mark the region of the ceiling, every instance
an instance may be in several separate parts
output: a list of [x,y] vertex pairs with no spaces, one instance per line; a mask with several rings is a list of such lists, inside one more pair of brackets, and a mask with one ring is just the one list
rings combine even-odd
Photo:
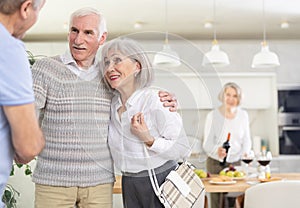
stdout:
[[[40,14],[39,20],[35,26],[29,30],[24,41],[57,40],[66,40],[66,35],[68,31],[68,23],[70,14],[77,9],[88,6],[94,7],[103,13],[106,18],[109,32],[109,38],[113,38],[121,35],[125,35],[138,32],[163,32],[167,31],[172,34],[175,34],[187,39],[212,39],[214,29],[204,29],[204,22],[215,22],[215,27],[217,36],[217,39],[262,39],[263,35],[263,0],[215,0],[215,21],[213,13],[214,0],[168,0],[167,21],[166,20],[166,0],[73,0],[69,1],[53,0],[47,0],[45,5]],[[300,0],[265,0],[265,13],[266,39],[299,39],[300,35]],[[286,21],[290,24],[288,29],[281,29],[281,23]],[[141,22],[141,28],[137,29],[134,28],[134,22]]]

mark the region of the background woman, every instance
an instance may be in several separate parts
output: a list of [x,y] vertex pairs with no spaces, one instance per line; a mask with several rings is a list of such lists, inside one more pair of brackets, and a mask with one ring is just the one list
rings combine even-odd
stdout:
[[[213,174],[218,174],[223,169],[231,164],[236,165],[240,165],[240,160],[244,152],[248,152],[251,148],[251,143],[248,113],[239,107],[242,96],[241,88],[235,83],[231,82],[224,85],[218,97],[222,104],[222,105],[208,113],[205,124],[204,135],[204,141],[203,146],[204,150],[208,156],[206,164],[207,168],[207,171]],[[219,207],[219,194],[211,194],[211,207],[215,208]],[[226,141],[228,133],[230,133],[230,147],[227,155],[225,150],[222,146],[225,141]],[[225,165],[220,165],[226,155],[227,156]]]

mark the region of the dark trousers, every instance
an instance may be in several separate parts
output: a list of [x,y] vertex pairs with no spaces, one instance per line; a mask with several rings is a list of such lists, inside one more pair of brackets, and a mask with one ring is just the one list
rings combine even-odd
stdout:
[[[152,187],[150,179],[148,174],[148,170],[137,173],[123,173],[122,180],[122,192],[123,202],[124,208],[163,208],[165,207],[161,204]],[[160,186],[164,182],[166,177],[170,172],[172,170],[174,170],[177,164],[175,161],[168,161],[163,165],[155,169],[156,176]]]

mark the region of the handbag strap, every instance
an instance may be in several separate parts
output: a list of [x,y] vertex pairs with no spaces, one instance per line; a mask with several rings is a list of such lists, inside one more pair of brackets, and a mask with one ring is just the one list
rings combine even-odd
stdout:
[[148,168],[148,172],[151,183],[151,184],[156,195],[160,198],[161,196],[161,191],[159,187],[158,181],[154,170],[155,169],[151,168],[150,162],[150,158],[146,145],[143,145],[144,150],[146,157],[147,164]]
[[[169,207],[169,205],[166,200],[162,194],[162,190],[159,185],[156,175],[155,171],[152,167],[151,169],[150,158],[150,157],[146,144],[143,144],[144,153],[145,153],[148,170],[148,172],[151,184],[154,191],[154,192],[162,204],[164,204],[165,207]],[[150,97],[148,94],[145,100],[141,109],[142,114],[143,112],[145,107]],[[186,185],[185,187],[187,188],[187,194],[189,193],[190,189],[191,188]],[[184,157],[183,162],[185,162],[185,158]]]

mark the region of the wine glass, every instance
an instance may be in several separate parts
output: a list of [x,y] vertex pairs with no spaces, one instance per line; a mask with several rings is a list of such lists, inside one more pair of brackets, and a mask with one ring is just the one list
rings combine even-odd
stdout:
[[266,166],[270,164],[268,163],[270,163],[272,159],[272,155],[270,151],[263,151],[259,154],[258,159],[259,160],[257,160],[260,165],[265,167]]
[[266,149],[262,149],[264,150],[260,153],[259,154],[257,160],[260,165],[260,173],[259,178],[265,179],[266,177],[266,173],[267,165],[268,167],[272,159],[272,155],[270,151],[266,151]]
[[254,156],[254,152],[255,151],[251,150],[247,152],[246,152],[242,155],[242,159],[241,157],[242,162],[244,162],[246,166],[246,170],[244,171],[246,171],[246,175],[248,178],[249,172],[249,164],[254,160],[255,154]]

